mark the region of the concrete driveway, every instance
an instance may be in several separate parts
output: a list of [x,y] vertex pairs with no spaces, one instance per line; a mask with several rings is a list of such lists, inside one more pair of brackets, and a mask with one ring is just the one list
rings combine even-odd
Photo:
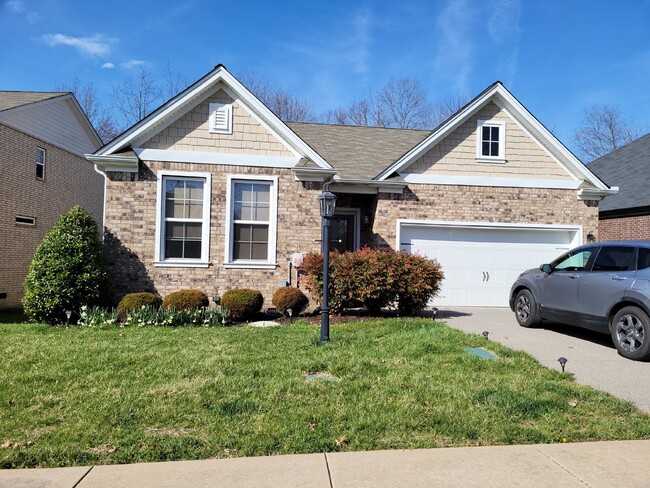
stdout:
[[577,382],[608,392],[617,397],[631,401],[640,409],[650,413],[650,362],[643,363],[626,359],[619,355],[609,336],[573,327],[556,324],[544,324],[538,328],[527,329],[519,326],[512,311],[507,308],[440,308],[439,318],[452,327],[468,332],[481,334],[484,330],[489,332],[489,338],[513,349],[525,351],[534,357],[543,365],[555,369],[561,369],[557,359],[562,356],[568,359],[565,370],[574,374]]

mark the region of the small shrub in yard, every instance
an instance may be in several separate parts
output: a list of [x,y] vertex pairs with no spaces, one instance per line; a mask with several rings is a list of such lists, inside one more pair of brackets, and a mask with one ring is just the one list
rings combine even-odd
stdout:
[[120,321],[123,322],[126,320],[128,312],[139,310],[144,307],[150,307],[159,308],[162,303],[161,298],[152,293],[144,292],[137,293],[126,294],[119,303],[117,307],[117,314]]
[[[396,303],[401,313],[414,314],[426,306],[429,300],[438,293],[444,274],[436,261],[404,251],[384,251],[365,247],[355,252],[335,253],[330,254],[330,306],[333,312],[340,313],[348,303],[361,301],[371,313],[376,313],[383,307]],[[321,253],[311,253],[305,256],[302,267],[306,274],[306,283],[315,297],[321,300],[323,282],[322,275],[323,261]]]
[[51,230],[46,235],[36,251],[25,280],[25,291],[23,302],[25,314],[32,320],[50,323],[62,323],[66,321],[66,310],[77,311],[84,305],[99,305],[107,283],[103,245],[101,241],[97,226],[90,214],[79,206],[75,206],[61,217]]
[[249,289],[234,289],[225,292],[221,299],[221,306],[229,311],[231,319],[238,320],[249,318],[253,316],[261,310],[264,300],[261,291]]
[[199,290],[179,290],[181,291],[174,292],[166,296],[163,301],[162,305],[165,310],[175,309],[176,311],[200,308],[206,308],[209,304],[209,300],[206,294]]
[[300,289],[292,287],[285,287],[277,289],[272,299],[273,306],[274,305],[280,313],[285,314],[291,308],[293,315],[298,315],[305,309],[309,302],[308,298],[304,294]]

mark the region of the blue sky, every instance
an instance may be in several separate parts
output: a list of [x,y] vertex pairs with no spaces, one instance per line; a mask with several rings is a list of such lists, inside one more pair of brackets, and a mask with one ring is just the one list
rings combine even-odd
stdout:
[[158,76],[168,65],[192,82],[221,62],[235,75],[242,70],[252,70],[309,100],[319,111],[346,105],[395,76],[416,78],[425,86],[431,99],[461,95],[472,97],[496,80],[501,80],[527,108],[572,148],[572,133],[580,123],[584,108],[594,103],[618,104],[627,119],[650,126],[650,0],[605,1],[601,0],[528,1],[520,0],[340,1],[251,1],[227,2],[203,0],[82,2],[45,0],[3,0],[0,6],[0,89],[48,91],[75,77],[94,84],[102,100],[108,101],[113,86],[145,61]]

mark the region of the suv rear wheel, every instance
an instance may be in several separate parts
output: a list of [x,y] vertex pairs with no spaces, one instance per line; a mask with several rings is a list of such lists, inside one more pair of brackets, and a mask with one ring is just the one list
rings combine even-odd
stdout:
[[612,321],[611,334],[614,344],[621,355],[629,359],[644,361],[650,360],[650,319],[644,311],[634,306],[628,306],[620,310],[614,317]]
[[516,318],[520,326],[525,327],[533,327],[539,323],[538,311],[536,301],[532,293],[527,289],[522,289],[517,293],[514,306]]

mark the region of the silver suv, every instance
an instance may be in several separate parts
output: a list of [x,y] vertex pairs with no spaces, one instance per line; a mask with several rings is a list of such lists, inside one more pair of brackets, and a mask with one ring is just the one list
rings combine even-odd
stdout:
[[617,349],[622,356],[635,360],[648,361],[650,356],[650,241],[613,241],[582,246],[570,251],[548,264],[526,271],[519,276],[511,288],[510,297],[510,308],[515,312],[518,323],[524,327],[531,327],[545,320],[573,325],[610,334]]

